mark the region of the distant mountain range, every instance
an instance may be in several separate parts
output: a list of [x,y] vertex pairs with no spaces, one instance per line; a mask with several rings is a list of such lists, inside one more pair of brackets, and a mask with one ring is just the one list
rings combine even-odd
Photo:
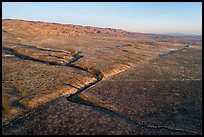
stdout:
[[174,33],[166,33],[162,35],[173,36],[177,37],[190,38],[202,38],[202,35],[190,34]]

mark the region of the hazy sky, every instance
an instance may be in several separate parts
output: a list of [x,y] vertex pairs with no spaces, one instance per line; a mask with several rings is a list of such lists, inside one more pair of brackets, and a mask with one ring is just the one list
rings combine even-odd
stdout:
[[93,26],[100,27],[107,27],[123,29],[128,31],[137,32],[162,33],[179,33],[198,34],[202,34],[202,2],[3,2],[2,7],[2,18],[20,19],[38,21],[44,21],[61,23],[66,24],[73,24]]

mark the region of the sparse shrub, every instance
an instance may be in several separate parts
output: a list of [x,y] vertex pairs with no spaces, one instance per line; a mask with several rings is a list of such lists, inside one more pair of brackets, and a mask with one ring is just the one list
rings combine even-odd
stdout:
[[126,46],[132,46],[132,44],[126,44]]
[[101,33],[101,31],[99,30],[95,33]]
[[189,45],[185,45],[184,48],[189,48]]
[[99,70],[92,67],[92,68],[89,69],[89,70],[91,73],[92,74],[99,80],[101,80],[103,77],[103,73]]

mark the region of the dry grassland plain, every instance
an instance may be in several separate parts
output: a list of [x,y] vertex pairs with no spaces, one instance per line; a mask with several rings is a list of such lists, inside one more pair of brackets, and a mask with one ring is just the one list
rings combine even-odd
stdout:
[[97,135],[104,134],[121,135],[125,134],[130,135],[187,135],[202,134],[202,39],[190,38],[177,38],[177,37],[152,34],[135,33],[111,28],[100,28],[67,24],[62,24],[6,19],[2,21],[2,134],[70,134],[74,135],[78,134]]

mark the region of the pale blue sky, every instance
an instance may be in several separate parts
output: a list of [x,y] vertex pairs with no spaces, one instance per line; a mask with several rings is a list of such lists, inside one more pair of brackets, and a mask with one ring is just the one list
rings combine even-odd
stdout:
[[19,19],[38,21],[54,22],[58,23],[67,24],[75,24],[89,26],[103,27],[107,27],[123,29],[129,31],[136,32],[159,33],[174,33],[197,34],[202,34],[202,2],[2,2],[2,18]]

